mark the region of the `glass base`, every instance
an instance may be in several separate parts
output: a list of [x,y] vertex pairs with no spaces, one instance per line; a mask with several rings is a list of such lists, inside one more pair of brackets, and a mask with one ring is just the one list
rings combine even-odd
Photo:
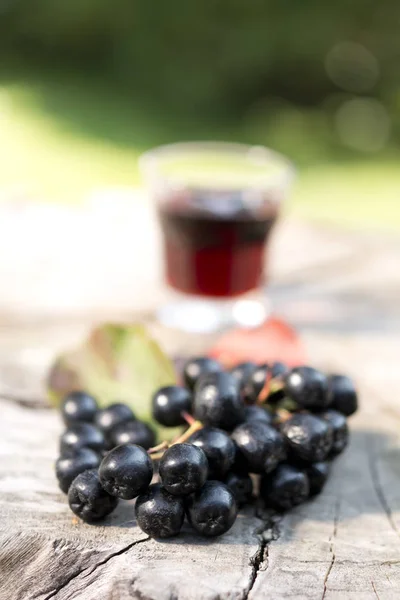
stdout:
[[258,291],[237,298],[219,299],[185,295],[173,292],[168,300],[157,312],[157,317],[160,323],[168,328],[172,328],[191,333],[200,333],[207,334],[237,327],[248,328],[254,328],[260,326],[270,314],[269,302],[262,292]]

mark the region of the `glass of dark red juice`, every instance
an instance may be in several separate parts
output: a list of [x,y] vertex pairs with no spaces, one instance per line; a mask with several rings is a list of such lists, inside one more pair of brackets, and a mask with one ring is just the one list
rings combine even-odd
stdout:
[[167,325],[191,331],[207,332],[235,325],[258,326],[268,315],[268,305],[264,287],[268,277],[268,250],[270,235],[279,214],[280,207],[290,188],[294,172],[292,165],[286,158],[264,147],[216,142],[191,142],[162,146],[141,155],[140,166],[151,193],[156,202],[161,227],[165,261],[165,277],[172,293],[170,298],[159,312],[160,320]]

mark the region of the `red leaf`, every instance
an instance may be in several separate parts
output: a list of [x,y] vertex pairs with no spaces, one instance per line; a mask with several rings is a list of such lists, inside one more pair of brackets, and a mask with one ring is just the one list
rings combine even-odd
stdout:
[[282,361],[292,367],[307,363],[306,350],[296,331],[285,322],[276,317],[271,317],[262,325],[255,329],[236,329],[222,335],[209,352],[209,355],[223,363],[225,367],[231,367],[241,362],[248,361],[253,361],[259,364],[266,362]]

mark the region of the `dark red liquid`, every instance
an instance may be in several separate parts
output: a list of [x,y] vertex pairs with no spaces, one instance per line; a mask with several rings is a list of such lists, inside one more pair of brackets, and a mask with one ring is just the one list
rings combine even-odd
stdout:
[[216,297],[230,297],[242,294],[256,288],[262,280],[264,268],[265,248],[272,227],[276,219],[276,209],[270,209],[267,215],[263,215],[258,218],[241,212],[235,215],[223,216],[201,211],[186,209],[172,205],[165,205],[160,208],[161,223],[164,236],[164,245],[166,260],[166,274],[168,283],[174,288],[184,293]]

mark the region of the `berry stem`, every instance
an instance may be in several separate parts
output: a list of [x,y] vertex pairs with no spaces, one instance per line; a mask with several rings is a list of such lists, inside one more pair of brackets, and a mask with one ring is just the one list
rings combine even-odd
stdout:
[[193,422],[185,432],[171,443],[169,443],[166,441],[161,442],[158,446],[151,448],[148,452],[152,460],[157,460],[161,459],[166,449],[176,444],[183,443],[189,439],[192,434],[199,430],[203,428],[203,424],[199,421],[193,420]]
[[203,424],[199,421],[193,420],[188,429],[180,436],[174,441],[172,445],[180,443],[183,443],[189,439],[193,433],[203,428]]
[[151,460],[157,461],[155,460],[159,460],[163,457],[165,450],[165,449],[156,453],[151,454],[148,456],[152,459]]
[[279,423],[283,423],[285,422],[292,417],[292,413],[289,411],[283,408],[281,408],[276,410],[276,414],[278,418],[277,421]]
[[266,402],[269,394],[270,392],[270,382],[273,380],[269,371],[267,374],[266,380],[262,389],[258,396],[257,400],[257,404],[262,404]]
[[273,378],[269,375],[268,375],[265,383],[257,399],[257,404],[263,404],[267,402],[270,394],[280,391],[284,388],[284,382],[280,376]]
[[186,422],[189,426],[193,425],[196,421],[193,416],[188,413],[189,412],[182,411],[181,414],[182,417]]
[[167,449],[169,446],[168,442],[164,440],[164,441],[157,445],[147,450],[148,454],[154,454],[163,450]]

